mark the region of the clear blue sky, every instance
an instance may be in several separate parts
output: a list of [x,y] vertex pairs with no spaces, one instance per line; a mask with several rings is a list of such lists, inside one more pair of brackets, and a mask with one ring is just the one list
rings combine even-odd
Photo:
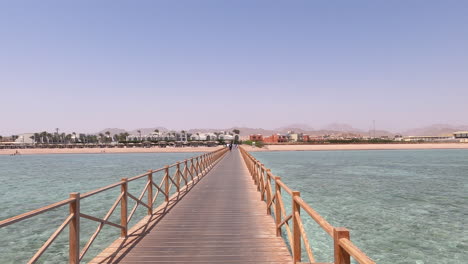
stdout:
[[367,130],[375,119],[379,128],[394,131],[437,123],[468,124],[468,1],[391,0],[351,1],[194,1],[28,1],[0,1],[0,134],[54,130],[94,132],[109,127],[132,129],[142,127],[164,126],[175,129],[241,126],[272,128],[294,123],[304,123],[316,128],[335,122],[347,123]]

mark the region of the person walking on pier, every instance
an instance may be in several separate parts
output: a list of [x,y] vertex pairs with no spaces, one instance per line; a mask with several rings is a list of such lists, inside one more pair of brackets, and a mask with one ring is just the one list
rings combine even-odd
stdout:
[[233,146],[231,142],[229,145],[229,150],[232,151],[232,146]]

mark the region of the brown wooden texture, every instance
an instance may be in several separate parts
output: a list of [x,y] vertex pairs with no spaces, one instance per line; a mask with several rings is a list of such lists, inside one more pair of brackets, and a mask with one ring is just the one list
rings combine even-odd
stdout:
[[69,225],[69,264],[79,264],[80,244],[79,246],[80,238],[80,193],[71,193],[69,197],[74,199],[74,201],[70,203],[69,210],[70,215],[74,215]]
[[134,236],[131,230],[127,239],[140,240],[128,247],[127,253],[121,249],[130,244],[122,240],[116,242],[94,259],[91,263],[187,263],[191,262],[202,263],[291,263],[292,258],[282,238],[276,236],[276,226],[274,220],[265,213],[265,203],[261,202],[252,179],[238,151],[234,149],[230,152],[197,184],[187,193],[182,190],[183,199],[170,200],[169,207],[155,209],[155,217],[164,214],[159,220],[152,220],[156,224],[144,231],[137,231]]

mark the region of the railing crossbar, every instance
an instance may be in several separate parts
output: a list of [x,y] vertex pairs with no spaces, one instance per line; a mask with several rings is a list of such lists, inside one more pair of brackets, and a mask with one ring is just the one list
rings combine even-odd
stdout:
[[297,221],[299,226],[302,239],[304,243],[305,247],[309,260],[311,263],[315,262],[315,259],[306,233],[303,225],[302,220],[299,213],[297,212],[295,212]]
[[136,197],[129,193],[127,193],[128,197],[132,198],[135,201],[139,204],[143,205],[144,206],[149,209],[151,208],[147,205],[147,204],[140,200]]
[[[129,216],[127,222],[131,222],[130,221],[137,209],[140,203],[138,201],[142,202],[141,201],[141,200],[147,191],[149,186],[150,186],[151,182],[149,181],[148,181],[142,191],[134,206],[131,211]],[[131,195],[130,193],[127,194],[133,199]],[[150,209],[150,206],[147,205],[146,207],[149,209]]]
[[291,214],[289,214],[289,215],[285,217],[283,221],[278,225],[278,228],[282,227],[283,225],[288,223],[289,219],[290,221],[293,215]]
[[[98,226],[96,230],[90,238],[80,253],[79,259],[81,260],[84,256],[102,229],[104,225],[105,224],[101,222]],[[120,193],[119,197],[116,199],[114,203],[108,211],[104,217],[103,220],[108,220],[115,210],[117,206],[121,201],[122,197],[123,197],[124,193]]]
[[69,204],[69,203],[74,201],[75,199],[70,198],[53,204],[48,205],[32,211],[16,216],[0,221],[0,228],[10,225],[15,223],[32,217],[46,212],[60,207]]
[[40,257],[47,249],[58,236],[69,223],[75,216],[74,214],[70,214],[64,221],[48,239],[41,247],[36,253],[28,262],[28,264],[33,263],[35,263]]
[[124,229],[124,227],[118,224],[116,224],[107,220],[98,218],[93,216],[82,213],[80,213],[80,217],[81,217],[94,221],[104,224],[110,225],[120,229]]

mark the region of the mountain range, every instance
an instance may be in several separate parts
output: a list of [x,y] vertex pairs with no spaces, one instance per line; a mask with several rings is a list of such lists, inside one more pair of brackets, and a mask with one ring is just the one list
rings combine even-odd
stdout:
[[[199,128],[186,130],[189,133],[194,133],[201,132],[201,133],[217,131],[231,131],[235,129],[240,130],[240,136],[246,136],[252,134],[258,134],[269,135],[279,133],[286,133],[289,131],[293,131],[297,133],[304,133],[312,135],[336,134],[340,133],[357,134],[365,136],[370,135],[374,135],[374,131],[367,131],[355,128],[349,124],[333,123],[321,128],[315,129],[306,124],[293,124],[273,129],[254,128],[246,127],[214,128]],[[440,136],[449,135],[458,130],[468,130],[468,125],[433,124],[433,125],[410,129],[399,132],[395,132],[384,130],[375,130],[375,136],[393,136],[397,134],[408,136]],[[156,130],[163,131],[169,131],[170,129],[163,127],[152,127],[150,128],[142,128],[131,130],[127,130],[119,128],[108,128],[96,133],[104,133],[108,131],[112,134],[117,134],[126,132],[137,135],[139,130],[143,136]]]

